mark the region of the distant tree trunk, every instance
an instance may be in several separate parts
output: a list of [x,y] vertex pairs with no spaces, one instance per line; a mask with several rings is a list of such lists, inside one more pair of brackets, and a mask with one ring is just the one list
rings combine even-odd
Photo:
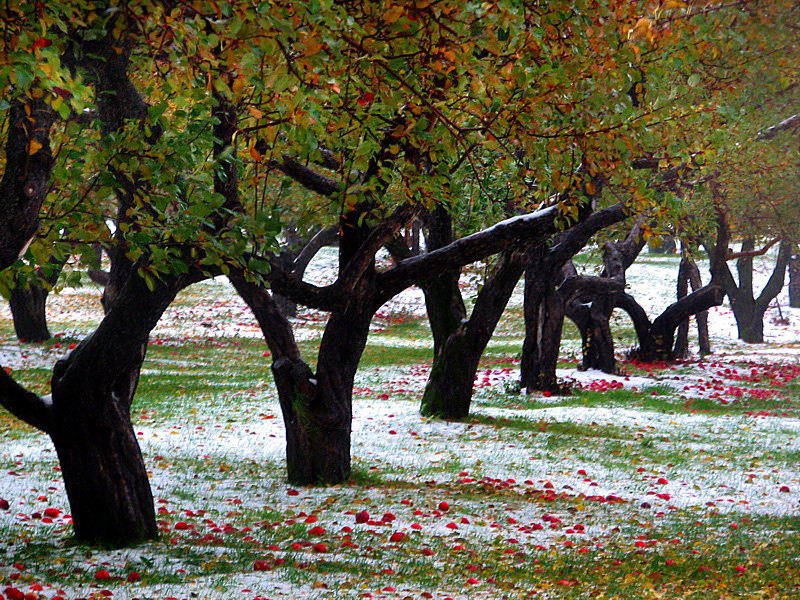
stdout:
[[530,392],[536,390],[561,393],[567,391],[558,384],[556,372],[564,318],[569,304],[577,297],[596,293],[602,295],[612,288],[616,291],[618,286],[611,280],[594,277],[580,277],[571,261],[572,257],[581,250],[595,233],[627,218],[622,206],[616,205],[587,216],[572,228],[557,235],[551,244],[534,246],[529,253],[525,276],[525,290],[524,311],[526,334],[523,346],[520,370],[520,385]]
[[[688,289],[690,283],[692,291],[696,291],[702,287],[701,276],[696,264],[685,253],[681,260],[678,276],[677,291],[677,299],[680,300],[688,295]],[[694,315],[697,325],[699,351],[701,355],[707,355],[711,352],[708,328],[708,311],[704,310]],[[689,342],[688,338],[689,328],[689,320],[687,317],[678,327],[675,337],[675,344],[673,350],[673,358],[681,358],[688,356],[689,352]]]
[[582,370],[596,369],[611,374],[617,373],[613,336],[609,323],[613,308],[613,303],[608,299],[601,300],[593,299],[589,303],[573,300],[568,308],[567,314],[577,327],[580,333],[582,341]]
[[[449,336],[454,333],[466,317],[466,309],[459,285],[461,268],[450,268],[420,280],[416,283],[424,293],[426,312],[434,343],[434,361],[438,358],[445,343]],[[414,221],[414,227],[418,228],[421,221],[424,225],[424,231],[427,253],[451,244],[454,240],[452,217],[444,207],[438,206],[431,211],[426,211],[421,218]],[[420,254],[419,243],[409,245],[409,241],[413,241],[418,234],[412,229],[411,240],[396,235],[387,243],[386,248],[397,262]]]
[[53,255],[47,264],[37,270],[36,275],[24,282],[18,275],[15,280],[15,287],[10,291],[9,304],[17,337],[21,341],[36,343],[48,340],[51,336],[48,328],[46,314],[46,301],[49,294],[49,290],[56,282],[66,262],[67,257],[59,258]]
[[797,244],[792,245],[793,250],[790,258],[788,270],[789,272],[789,303],[792,308],[800,308],[800,255],[797,251]]
[[50,339],[51,335],[48,328],[46,314],[46,302],[49,292],[46,288],[32,282],[26,287],[15,287],[11,292],[9,299],[9,304],[12,315],[15,332],[18,339],[22,342],[38,343]]
[[[582,369],[597,369],[613,375],[617,371],[613,337],[610,326],[610,319],[616,306],[614,296],[606,293],[578,297],[570,302],[567,308],[567,315],[577,326],[581,335],[583,355]],[[615,281],[623,290],[625,283],[625,273],[644,247],[645,242],[641,233],[641,226],[637,223],[632,228],[624,240],[613,243],[607,242],[604,248],[603,258],[605,267],[600,277]]]
[[[684,358],[689,355],[689,319],[687,318],[680,323],[675,334],[675,341],[673,349],[673,355],[677,358]],[[677,301],[688,295],[689,279],[690,259],[684,254],[681,259],[678,272],[677,281]]]
[[[459,286],[460,268],[446,270],[430,278],[420,281],[419,285],[424,293],[426,309],[434,343],[434,362],[439,358],[446,342],[458,329],[466,317],[466,309]],[[426,229],[426,249],[430,251],[445,247],[454,241],[452,217],[445,208],[438,206],[423,218]]]
[[763,343],[763,317],[770,303],[780,292],[784,283],[786,269],[790,259],[790,244],[782,240],[775,266],[767,283],[758,298],[754,298],[753,285],[753,259],[752,254],[755,247],[755,239],[747,238],[742,242],[741,251],[742,255],[737,261],[737,269],[739,277],[738,285],[734,280],[732,275],[727,265],[723,265],[723,280],[726,291],[731,301],[731,305],[737,325],[739,339],[749,343]]
[[421,403],[421,414],[429,416],[435,416],[448,419],[462,419],[469,414],[475,376],[480,359],[524,269],[525,255],[520,252],[505,252],[501,257],[479,293],[469,320],[461,325],[447,338],[438,357],[433,364]]

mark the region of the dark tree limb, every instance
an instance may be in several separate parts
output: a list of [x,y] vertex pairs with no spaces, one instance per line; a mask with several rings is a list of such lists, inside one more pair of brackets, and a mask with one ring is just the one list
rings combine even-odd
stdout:
[[20,386],[4,368],[0,367],[0,404],[13,415],[28,424],[46,433],[52,431],[52,414],[51,407],[42,398]]

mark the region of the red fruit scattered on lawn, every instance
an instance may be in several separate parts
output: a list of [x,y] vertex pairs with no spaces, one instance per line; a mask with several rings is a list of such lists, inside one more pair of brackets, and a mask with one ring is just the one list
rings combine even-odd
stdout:
[[406,536],[406,534],[402,532],[394,532],[390,537],[390,541],[393,542],[399,542],[404,540]]
[[45,517],[54,518],[58,517],[61,513],[60,509],[54,508],[46,508],[43,513]]
[[471,577],[467,579],[467,583],[473,585],[478,583],[478,581],[476,578],[472,577]]
[[127,579],[128,582],[135,582],[141,580],[141,575],[137,572],[133,571],[128,574]]
[[356,512],[355,518],[355,522],[360,524],[368,522],[369,518],[369,513],[365,510],[364,510],[357,513]]
[[779,488],[780,493],[781,492],[788,493],[790,492],[790,488],[788,486],[784,485]]
[[0,510],[9,510],[10,506],[7,500],[3,498],[0,498]]
[[270,570],[270,565],[267,561],[263,560],[256,560],[253,567],[255,571],[266,571]]
[[668,481],[666,478],[662,477],[660,477],[657,481],[658,484],[663,485],[668,483]]
[[108,571],[103,569],[99,570],[95,573],[95,579],[98,580],[108,580],[110,579],[110,575]]
[[326,545],[322,543],[318,543],[313,546],[313,548],[314,552],[321,553],[326,553],[327,551],[327,547]]
[[315,526],[309,530],[309,534],[313,536],[319,536],[323,535],[327,532],[326,531],[323,527],[319,526]]
[[438,509],[443,512],[444,512],[448,511],[450,507],[448,502],[443,501],[438,504]]
[[174,527],[175,527],[176,530],[187,530],[191,527],[186,523],[182,521],[181,521],[176,523]]

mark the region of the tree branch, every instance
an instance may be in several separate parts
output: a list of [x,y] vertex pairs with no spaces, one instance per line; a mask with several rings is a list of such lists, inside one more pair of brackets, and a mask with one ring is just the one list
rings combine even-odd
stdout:
[[19,385],[4,368],[0,367],[0,404],[17,418],[46,433],[52,429],[52,414],[49,406],[42,398]]
[[403,260],[393,268],[379,275],[379,298],[389,299],[416,281],[435,276],[445,269],[463,266],[495,254],[516,244],[525,243],[533,238],[551,234],[557,230],[556,221],[557,207],[553,206],[541,210],[507,219],[479,232],[460,238],[445,246],[422,255]]
[[728,249],[725,256],[725,260],[728,261],[741,258],[750,258],[764,255],[768,250],[782,240],[779,237],[772,240],[762,248],[758,250],[734,252]]

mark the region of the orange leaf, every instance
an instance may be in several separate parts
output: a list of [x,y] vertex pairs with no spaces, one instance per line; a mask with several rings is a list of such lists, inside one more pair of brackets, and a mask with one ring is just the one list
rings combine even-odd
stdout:
[[28,146],[28,155],[34,155],[43,147],[42,143],[34,139],[30,139]]

